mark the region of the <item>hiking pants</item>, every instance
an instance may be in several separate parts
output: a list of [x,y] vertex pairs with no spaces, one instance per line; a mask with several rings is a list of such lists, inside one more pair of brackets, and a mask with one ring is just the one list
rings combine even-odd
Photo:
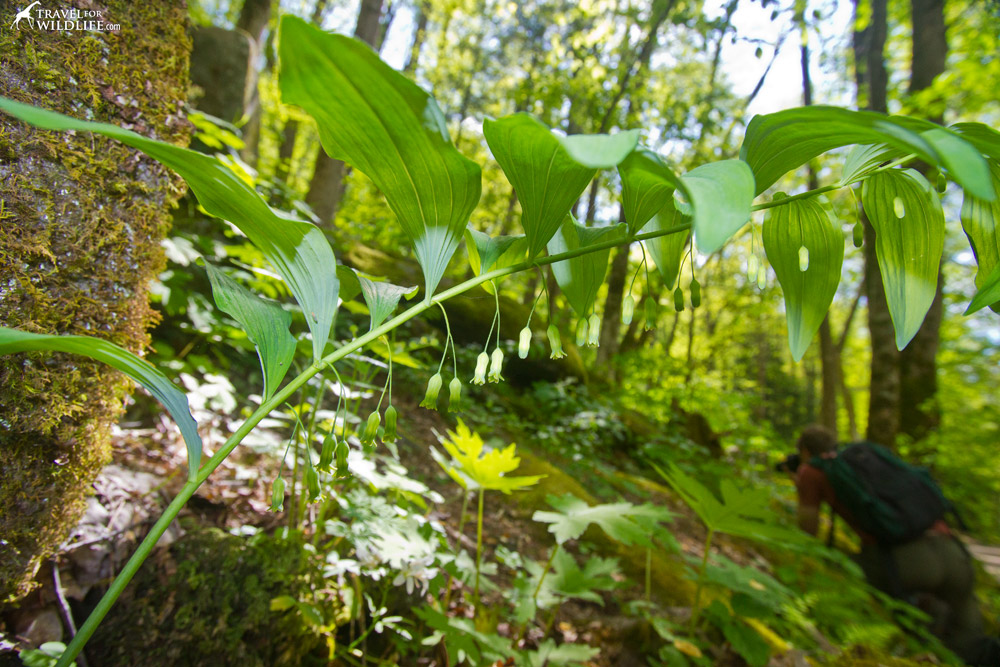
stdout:
[[975,575],[970,556],[964,546],[954,537],[938,533],[929,533],[913,541],[886,550],[874,545],[864,546],[859,557],[859,562],[870,584],[888,594],[912,602],[934,618],[931,630],[949,648],[966,661],[975,661],[983,636],[983,622],[974,588]]

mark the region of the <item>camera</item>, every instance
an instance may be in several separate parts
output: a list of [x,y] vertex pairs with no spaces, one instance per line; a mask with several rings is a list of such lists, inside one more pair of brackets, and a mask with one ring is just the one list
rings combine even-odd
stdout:
[[796,473],[801,463],[801,456],[797,453],[793,453],[777,463],[774,468],[776,472]]

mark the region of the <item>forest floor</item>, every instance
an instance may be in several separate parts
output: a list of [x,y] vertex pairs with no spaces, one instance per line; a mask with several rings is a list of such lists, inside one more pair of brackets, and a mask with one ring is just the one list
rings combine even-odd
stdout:
[[[117,428],[114,438],[115,459],[98,480],[88,512],[59,555],[39,575],[45,584],[6,616],[2,628],[8,635],[38,643],[66,639],[59,625],[73,615],[78,626],[103,584],[119,569],[141,537],[183,482],[185,447],[165,420],[153,426]],[[694,562],[702,556],[706,530],[692,511],[667,487],[635,473],[635,463],[623,460],[617,469],[608,463],[585,465],[532,449],[530,443],[518,442],[521,465],[516,475],[547,475],[536,488],[506,496],[495,492],[488,496],[483,530],[486,559],[494,560],[499,546],[523,558],[545,562],[554,543],[543,524],[530,520],[535,511],[548,508],[545,495],[569,492],[592,503],[622,500],[666,506],[677,515],[670,529],[685,554]],[[648,664],[645,654],[653,640],[649,626],[623,611],[628,603],[643,598],[642,584],[601,596],[601,603],[570,601],[559,606],[544,625],[532,626],[523,639],[528,647],[548,638],[600,647],[602,653],[588,664],[597,667],[625,667]],[[275,458],[242,447],[205,483],[183,512],[184,525],[212,526],[237,535],[249,529],[270,533],[285,523],[285,514],[269,512],[270,482],[278,472]],[[475,512],[459,527],[463,493],[429,455],[428,448],[437,445],[433,433],[443,435],[450,425],[441,414],[401,402],[396,405],[406,417],[399,448],[400,460],[412,476],[441,494],[445,501],[431,507],[427,517],[444,525],[450,541],[474,553],[476,541]],[[691,582],[682,576],[683,561],[656,556],[649,595],[679,623],[690,614]],[[931,653],[888,662],[843,654],[822,636],[817,642],[829,652],[806,659],[805,651],[791,650],[773,656],[768,664],[774,667],[825,664],[939,664]],[[586,548],[619,559],[623,576],[641,583],[648,556],[643,549],[625,548],[593,529],[585,534]],[[740,565],[771,571],[768,553],[747,542],[717,535],[712,549]],[[970,549],[992,575],[1000,575],[1000,547],[971,543]],[[711,665],[746,664],[725,644],[713,649]],[[448,614],[472,617],[469,590],[454,595]],[[515,635],[515,623],[500,617],[495,628],[498,634]],[[505,608],[499,591],[484,593],[486,607]],[[177,522],[160,543],[164,547],[180,537],[182,531]],[[494,578],[501,588],[510,585],[511,575],[501,567]],[[505,444],[514,439],[495,433]],[[443,665],[432,660],[422,665]]]

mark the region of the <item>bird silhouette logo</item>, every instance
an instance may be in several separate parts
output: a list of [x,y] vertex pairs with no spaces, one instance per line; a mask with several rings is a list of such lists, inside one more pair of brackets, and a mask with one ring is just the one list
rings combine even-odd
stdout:
[[15,28],[20,29],[20,23],[23,19],[27,19],[31,27],[34,28],[34,20],[31,15],[31,11],[34,6],[40,4],[40,0],[36,0],[29,5],[29,6],[17,13],[13,22],[10,27],[11,30]]

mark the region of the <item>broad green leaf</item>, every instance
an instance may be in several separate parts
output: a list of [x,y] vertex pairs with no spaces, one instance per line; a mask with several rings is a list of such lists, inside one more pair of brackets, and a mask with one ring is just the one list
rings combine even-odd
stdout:
[[773,540],[791,543],[800,543],[809,539],[804,532],[787,528],[776,523],[774,513],[770,506],[770,493],[764,488],[737,487],[733,481],[724,478],[720,483],[721,501],[707,488],[672,464],[667,472],[654,464],[654,468],[695,512],[708,528],[716,532],[767,542]]
[[322,357],[337,310],[339,286],[334,255],[322,232],[315,226],[270,208],[257,192],[231,169],[215,158],[187,149],[150,139],[110,124],[81,121],[0,97],[0,109],[24,121],[45,129],[88,131],[108,136],[140,150],[178,173],[192,189],[201,205],[209,214],[233,223],[259,248],[287,283],[303,311],[312,335],[314,360]]
[[[687,241],[690,235],[690,230],[682,233],[670,234],[643,241],[655,264],[663,280],[663,284],[671,288],[676,282]],[[682,218],[676,210],[672,196],[647,224],[646,230],[650,232],[663,230],[679,224]]]
[[0,326],[0,354],[9,354],[18,352],[47,350],[82,355],[107,364],[119,370],[148,390],[170,413],[178,425],[187,447],[189,480],[195,479],[201,460],[202,442],[197,430],[197,424],[191,415],[186,395],[179,390],[152,364],[124,349],[105,340],[83,336],[66,336],[35,334]]
[[[478,275],[517,264],[525,260],[526,256],[527,241],[524,235],[491,237],[486,234],[468,227],[465,232],[466,248],[470,265],[474,273]],[[480,286],[490,294],[494,293],[493,282],[486,282]]]
[[443,115],[434,99],[407,78],[382,62],[371,48],[359,40],[325,32],[296,17],[286,14],[280,22],[279,80],[284,102],[302,107],[317,121],[322,146],[331,157],[343,160],[367,175],[379,187],[415,248],[415,252],[424,274],[427,299],[432,296],[481,195],[481,167],[461,155],[451,143]]
[[527,238],[528,258],[536,257],[556,232],[578,198],[593,178],[598,168],[610,168],[623,161],[636,145],[638,135],[632,132],[604,135],[562,137],[553,133],[541,122],[527,114],[519,113],[496,120],[487,119],[483,126],[483,132],[492,153],[515,190],[522,207],[521,223]]
[[863,206],[876,232],[876,252],[889,309],[895,329],[897,349],[903,349],[915,335],[934,299],[944,242],[945,220],[938,196],[924,177],[914,170],[892,170],[874,174],[865,181],[862,191]]
[[351,267],[341,264],[337,266],[337,273],[340,284],[339,293],[340,299],[345,302],[351,301],[361,293],[361,285],[356,273]]
[[1000,132],[981,123],[959,123],[950,127],[951,130],[973,145],[982,153],[995,160],[1000,160]]
[[395,310],[401,297],[413,298],[419,287],[404,287],[381,281],[375,281],[358,272],[354,271],[360,286],[361,292],[368,307],[371,319],[370,324],[370,330],[373,330],[384,322],[389,315]]
[[442,440],[442,445],[458,466],[452,465],[445,467],[445,471],[464,488],[469,488],[468,482],[462,477],[467,477],[481,488],[489,490],[498,490],[506,494],[536,484],[545,475],[510,477],[504,475],[517,469],[521,460],[515,455],[516,446],[512,443],[504,449],[492,449],[484,453],[485,446],[481,437],[459,420],[455,431],[448,431],[449,439]]
[[743,160],[724,160],[700,166],[680,177],[684,195],[693,209],[693,232],[696,245],[701,252],[712,253],[717,250],[750,219],[751,207],[754,196],[754,174]]
[[528,654],[529,667],[576,667],[594,658],[600,654],[600,650],[585,644],[577,644],[565,643],[557,646],[552,639],[547,639],[539,645],[537,650]]
[[[593,305],[600,287],[603,283],[607,269],[610,252],[610,248],[588,253],[552,264],[553,274],[575,312],[581,317],[587,316]],[[576,223],[571,216],[567,216],[564,223],[548,242],[548,253],[554,255],[583,248],[616,238],[624,238],[625,224],[606,227],[590,228]]]
[[[615,576],[618,572],[618,561],[614,558],[602,558],[595,556],[588,559],[583,568],[580,568],[574,557],[564,549],[560,549],[552,560],[552,569],[545,582],[550,593],[562,598],[575,598],[603,605],[603,600],[597,591],[612,590],[618,586]],[[540,600],[538,606],[543,606]]]
[[849,152],[845,161],[841,183],[851,183],[866,175],[872,170],[901,155],[900,150],[881,144],[865,144],[863,145],[855,145]]
[[295,606],[297,602],[293,597],[286,595],[282,595],[271,599],[270,604],[270,611],[285,611]]
[[674,173],[665,165],[657,154],[648,149],[639,147],[633,152],[617,167],[622,181],[622,203],[629,236],[636,234],[656,215],[667,205],[672,206],[673,194],[676,189],[685,187]]
[[670,521],[674,515],[669,510],[648,504],[637,505],[627,502],[590,506],[586,502],[571,494],[560,496],[548,495],[546,500],[556,511],[536,511],[532,517],[533,521],[550,524],[548,529],[555,537],[558,544],[563,544],[570,540],[579,538],[592,523],[602,528],[609,536],[625,545],[639,544],[645,546],[652,546],[649,536],[649,524],[646,520],[637,524],[636,517],[642,517],[659,522]]
[[[976,198],[969,193],[965,193],[961,214],[962,225],[974,252],[978,266],[975,282],[977,288],[982,288],[988,277],[1000,263],[1000,197],[992,202],[987,202]],[[989,163],[995,188],[1000,189],[1000,160],[989,159]]]
[[[828,211],[814,198],[793,201],[773,208],[764,223],[762,232],[764,249],[783,290],[790,350],[796,362],[800,361],[826,315],[840,282],[844,253],[844,238]],[[807,269],[802,271],[804,253],[806,258]]]
[[770,659],[770,647],[760,634],[746,625],[740,618],[734,617],[720,600],[714,600],[705,610],[705,614],[722,632],[734,651],[738,654],[752,667],[764,667]]
[[264,381],[264,399],[270,399],[288,370],[296,349],[296,339],[288,332],[293,316],[275,303],[266,301],[242,286],[210,263],[206,262],[206,267],[211,284],[215,302],[219,309],[230,315],[239,322],[256,349],[260,360]]
[[984,308],[997,303],[1000,299],[1000,265],[998,265],[989,276],[985,279],[965,312],[966,316]]
[[925,122],[886,116],[875,112],[855,111],[833,107],[815,105],[755,116],[749,125],[740,155],[752,168],[756,181],[756,194],[760,194],[787,172],[799,167],[824,152],[851,144],[886,144],[905,153],[914,153],[928,163],[948,169],[952,177],[966,189],[985,199],[992,200],[993,195],[981,156],[970,153],[968,145],[957,134]]

